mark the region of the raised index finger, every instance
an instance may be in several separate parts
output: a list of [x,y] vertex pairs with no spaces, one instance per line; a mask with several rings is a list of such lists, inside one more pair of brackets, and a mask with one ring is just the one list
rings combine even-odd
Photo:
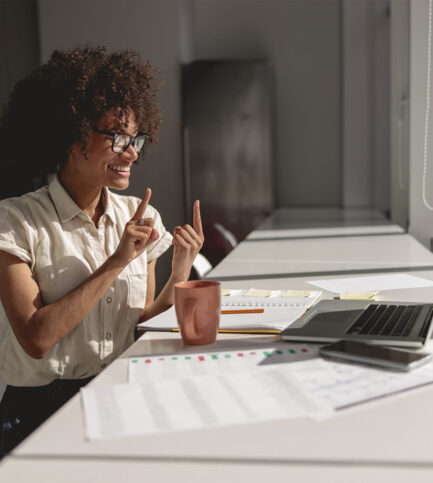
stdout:
[[193,210],[193,227],[196,232],[199,236],[203,237],[202,223],[200,209],[200,204],[199,200],[194,201]]
[[139,219],[144,217],[144,214],[147,208],[151,195],[151,189],[147,187],[145,194],[134,215],[131,220],[139,220]]

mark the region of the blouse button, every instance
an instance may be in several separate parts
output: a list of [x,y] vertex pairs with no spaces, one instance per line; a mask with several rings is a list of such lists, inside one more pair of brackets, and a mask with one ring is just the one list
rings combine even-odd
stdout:
[[108,304],[112,302],[112,298],[111,297],[107,297],[106,301]]
[[107,332],[106,335],[106,339],[109,340],[112,338],[112,334],[109,332]]
[[102,363],[100,367],[103,369],[106,368],[106,364],[104,363]]

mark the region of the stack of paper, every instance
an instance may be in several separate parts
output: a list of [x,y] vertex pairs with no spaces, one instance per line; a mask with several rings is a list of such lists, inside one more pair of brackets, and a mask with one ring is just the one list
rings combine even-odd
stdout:
[[[205,428],[308,416],[320,418],[332,412],[332,408],[318,397],[314,396],[276,363],[260,366],[260,362],[270,357],[274,349],[270,348],[259,353],[239,355],[238,351],[216,354],[198,354],[166,357],[159,366],[160,371],[165,366],[171,376],[165,379],[152,371],[158,367],[158,357],[149,358],[140,366],[147,373],[146,382],[133,382],[105,387],[86,387],[81,390],[88,439],[97,439]],[[200,373],[187,373],[173,378],[174,366],[185,368],[193,359],[203,366]],[[217,365],[229,359],[233,361],[232,368],[239,362],[243,368],[233,372],[216,369]],[[138,369],[132,379],[143,379],[144,373]],[[139,368],[138,362],[131,362],[130,366]],[[207,360],[199,360],[208,356]]]
[[104,387],[86,387],[81,390],[88,438],[95,439],[205,428],[300,417],[322,418],[331,416],[336,411],[357,404],[433,383],[433,362],[409,373],[399,373],[351,364],[323,360],[317,357],[317,348],[311,345],[280,344],[277,346],[263,349],[181,354],[135,358],[131,358],[129,364],[129,383]]

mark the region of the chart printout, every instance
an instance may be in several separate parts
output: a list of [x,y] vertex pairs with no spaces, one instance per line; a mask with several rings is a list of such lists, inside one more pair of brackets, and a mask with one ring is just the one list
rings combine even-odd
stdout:
[[332,416],[335,412],[357,404],[433,383],[433,362],[407,373],[377,369],[356,364],[328,361],[317,357],[317,345],[281,344],[276,347],[261,349],[219,352],[176,354],[149,357],[131,358],[129,362],[129,383],[102,387],[86,387],[81,390],[86,424],[86,434],[89,439],[96,439],[215,427],[233,424],[241,424],[308,416],[320,419]]
[[91,440],[126,436],[215,427],[234,424],[241,424],[306,416],[321,417],[330,412],[331,408],[317,397],[313,397],[285,371],[280,369],[265,369],[260,371],[241,372],[225,375],[214,375],[174,379],[153,383],[132,383],[92,388],[86,387],[81,390],[85,415],[87,437]]
[[374,368],[358,364],[334,362],[317,358],[297,364],[293,364],[290,369],[291,375],[297,379],[302,385],[320,398],[325,400],[336,410],[347,408],[354,405],[391,395],[404,392],[411,389],[433,383],[433,362],[409,372],[401,372]]
[[221,375],[254,370],[271,366],[275,364],[284,364],[317,358],[318,354],[317,345],[292,344],[282,343],[278,347],[250,350],[225,351],[204,353],[193,353],[175,354],[163,356],[157,356],[130,358],[129,363],[129,382],[155,382],[170,379],[177,379],[181,377],[190,377],[204,375]]

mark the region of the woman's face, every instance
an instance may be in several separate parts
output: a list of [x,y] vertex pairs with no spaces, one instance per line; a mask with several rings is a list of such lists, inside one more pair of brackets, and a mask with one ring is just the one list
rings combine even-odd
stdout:
[[[113,137],[103,133],[96,132],[92,132],[90,143],[87,149],[88,156],[87,159],[82,155],[80,149],[76,149],[73,157],[74,171],[78,171],[79,178],[83,181],[83,186],[91,186],[97,188],[104,186],[118,190],[123,190],[127,188],[129,184],[130,171],[132,163],[139,157],[131,144],[124,153],[116,153],[112,151]],[[138,132],[134,114],[131,113],[125,117],[124,128],[115,130],[117,118],[112,115],[108,114],[102,118],[97,127],[101,130],[121,133],[136,136]]]

